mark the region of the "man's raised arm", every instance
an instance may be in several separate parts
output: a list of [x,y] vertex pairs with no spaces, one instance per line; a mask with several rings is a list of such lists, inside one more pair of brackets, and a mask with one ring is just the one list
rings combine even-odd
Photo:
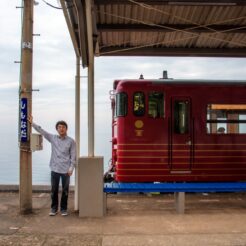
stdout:
[[28,120],[29,122],[35,130],[43,136],[50,142],[51,142],[53,135],[49,133],[44,130],[38,125],[33,122],[33,116],[28,116]]

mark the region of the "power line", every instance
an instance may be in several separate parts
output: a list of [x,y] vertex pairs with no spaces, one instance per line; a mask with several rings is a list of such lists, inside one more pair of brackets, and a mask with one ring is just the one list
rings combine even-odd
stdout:
[[[55,6],[44,0],[41,0],[50,7],[60,10],[62,10],[62,7],[59,7]],[[75,7],[73,6],[75,5],[71,5],[67,7],[67,9]]]
[[44,0],[42,0],[44,3],[53,8],[61,10],[63,8],[55,6],[51,4]]

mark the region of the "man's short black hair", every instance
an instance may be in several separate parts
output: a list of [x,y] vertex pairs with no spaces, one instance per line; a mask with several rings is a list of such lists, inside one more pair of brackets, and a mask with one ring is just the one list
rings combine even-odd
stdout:
[[62,125],[66,127],[67,130],[68,128],[67,123],[65,121],[61,120],[62,121],[58,121],[56,124],[56,131],[58,129],[58,125]]

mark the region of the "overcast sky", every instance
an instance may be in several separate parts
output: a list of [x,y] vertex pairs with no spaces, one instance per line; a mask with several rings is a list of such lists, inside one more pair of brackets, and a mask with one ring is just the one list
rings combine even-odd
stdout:
[[[41,34],[41,37],[34,37],[33,44],[33,88],[41,91],[33,93],[33,115],[35,121],[49,131],[54,132],[54,125],[57,120],[64,119],[69,123],[69,134],[74,138],[74,98],[75,90],[74,81],[76,66],[75,55],[62,11],[54,9],[48,6],[41,0],[37,0],[40,4],[34,8],[34,33]],[[141,73],[146,78],[161,78],[163,70],[168,70],[169,77],[180,79],[242,79],[246,80],[246,59],[239,58],[235,59],[216,58],[188,58],[120,57],[106,58],[100,57],[95,60],[95,97],[96,147],[96,154],[105,156],[105,162],[109,160],[110,154],[111,115],[110,108],[109,91],[112,87],[112,80],[122,78],[138,78]],[[13,149],[13,154],[18,155],[17,139],[18,109],[19,65],[13,62],[20,60],[21,14],[21,9],[16,9],[16,6],[20,6],[22,1],[18,0],[1,0],[0,17],[0,111],[1,115],[0,128],[0,134],[5,137],[1,144],[6,146],[0,149],[0,156],[6,156],[6,149]],[[81,78],[81,154],[87,154],[87,121],[86,102],[87,92],[86,79]],[[6,165],[7,156],[4,160],[0,158],[0,166]],[[81,76],[87,76],[87,70],[81,68]],[[46,0],[49,2],[57,6],[57,0]]]

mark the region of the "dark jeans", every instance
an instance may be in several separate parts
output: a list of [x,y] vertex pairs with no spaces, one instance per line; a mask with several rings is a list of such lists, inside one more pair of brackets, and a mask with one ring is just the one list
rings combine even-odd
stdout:
[[61,211],[63,210],[67,210],[67,205],[69,189],[70,177],[68,174],[64,174],[58,173],[52,171],[51,174],[51,201],[52,199],[51,208],[53,210],[58,210],[58,197],[59,187],[60,177],[62,181],[62,194],[61,198],[60,207]]

